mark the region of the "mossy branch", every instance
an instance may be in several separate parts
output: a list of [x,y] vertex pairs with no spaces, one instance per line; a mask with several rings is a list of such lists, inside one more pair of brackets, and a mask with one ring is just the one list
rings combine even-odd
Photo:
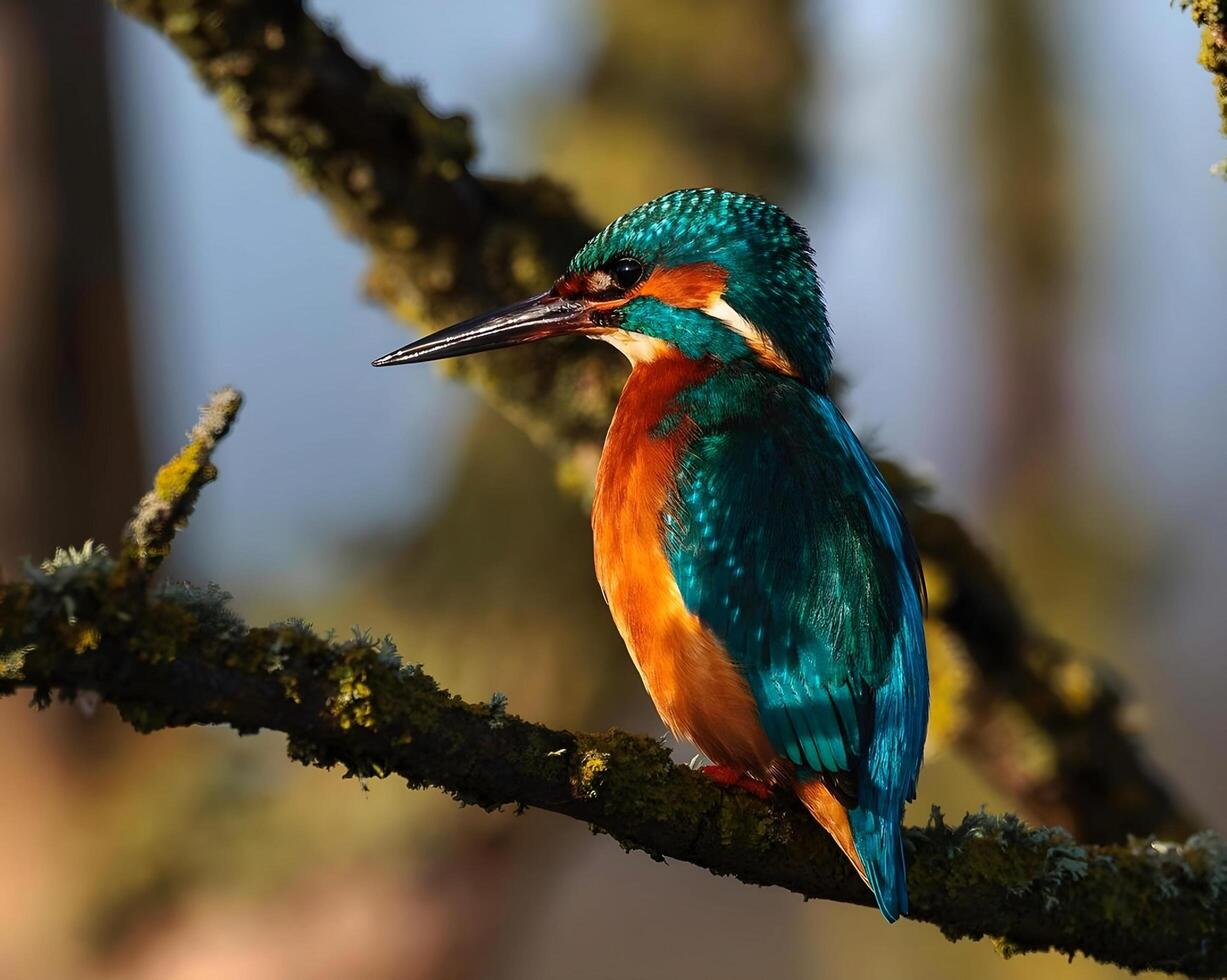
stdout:
[[[225,592],[178,583],[150,590],[146,567],[90,545],[61,552],[16,581],[0,583],[0,696],[30,688],[39,707],[90,690],[116,706],[124,719],[140,732],[197,724],[227,724],[242,734],[265,729],[285,733],[291,759],[365,778],[403,777],[411,787],[438,786],[465,804],[538,808],[576,818],[657,859],[676,858],[752,884],[782,886],[803,895],[871,906],[870,896],[829,838],[790,797],[764,801],[736,790],[723,789],[687,767],[675,765],[661,742],[612,730],[600,735],[553,730],[510,715],[499,694],[483,704],[467,703],[400,659],[392,642],[357,630],[348,641],[319,636],[302,620],[251,629],[230,610]],[[937,924],[949,939],[994,937],[1006,953],[1054,949],[1136,969],[1158,969],[1200,976],[1227,973],[1227,847],[1212,833],[1199,834],[1178,846],[1140,840],[1117,846],[1082,846],[1060,828],[1029,828],[1013,816],[970,815],[950,828],[935,809],[926,826],[907,829],[912,918]],[[185,451],[200,468],[235,416],[240,396],[226,388],[206,405]],[[181,507],[207,480],[175,476],[170,502]],[[154,537],[168,546],[170,524],[158,520]]]
[[[89,689],[114,705],[142,733],[180,725],[223,724],[247,734],[264,728],[286,733],[290,757],[308,765],[343,766],[348,774],[368,778],[398,775],[414,787],[437,786],[461,801],[489,808],[511,805],[544,809],[588,822],[630,849],[684,861],[758,885],[779,885],[806,896],[870,906],[870,896],[826,835],[794,803],[723,790],[687,767],[675,765],[659,741],[612,731],[599,735],[553,730],[507,714],[503,698],[472,705],[440,688],[421,668],[404,665],[391,643],[356,631],[348,641],[319,636],[300,621],[250,629],[229,610],[224,592],[178,584],[149,593],[128,587],[121,566],[101,549],[68,552],[0,588],[0,695],[31,687],[39,705]],[[925,826],[907,830],[912,917],[938,925],[949,938],[993,936],[1010,952],[1055,949],[1137,969],[1154,968],[1196,975],[1227,973],[1227,850],[1214,835],[1200,835],[1181,845],[1080,846],[1061,829],[1029,828],[1013,817],[968,816],[957,826],[947,826],[936,811]]]
[[[1213,77],[1222,123],[1222,132],[1227,136],[1227,0],[1180,0],[1181,8],[1190,12],[1194,22],[1202,28],[1202,45],[1198,60]],[[1227,158],[1217,164],[1214,169],[1221,176],[1227,178]]]
[[[389,83],[378,70],[361,65],[294,0],[112,0],[117,7],[155,27],[175,45],[231,115],[241,136],[286,161],[299,180],[327,200],[341,225],[372,248],[371,291],[410,323],[438,325],[543,288],[592,230],[560,188],[544,180],[511,181],[477,178],[469,169],[474,150],[466,119],[432,114],[415,85]],[[971,701],[979,718],[1000,717],[999,705],[1015,706],[1030,725],[1029,739],[1042,741],[1051,764],[1041,772],[1023,771],[1010,760],[978,750],[986,743],[975,733],[961,741],[986,777],[1014,794],[1030,815],[1071,827],[1084,840],[1122,840],[1131,832],[1183,837],[1199,824],[1148,766],[1120,715],[1125,698],[1119,683],[1033,630],[1007,582],[984,551],[954,518],[930,506],[922,484],[896,464],[883,467],[907,510],[930,576],[948,584],[935,611],[977,668]],[[461,362],[452,369],[463,374],[555,456],[564,480],[585,493],[624,374],[623,365],[600,346],[578,341],[524,347]]]

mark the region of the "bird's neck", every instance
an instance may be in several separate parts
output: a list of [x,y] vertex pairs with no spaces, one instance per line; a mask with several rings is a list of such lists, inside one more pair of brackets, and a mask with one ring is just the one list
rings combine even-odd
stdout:
[[695,431],[685,420],[674,417],[678,395],[708,380],[718,368],[718,363],[710,359],[695,360],[674,351],[635,364],[625,385],[607,436],[597,474],[596,489],[597,508],[621,508],[628,497],[639,495],[658,496],[661,483],[672,475],[671,468]]
[[[721,363],[712,358],[695,359],[684,356],[673,347],[658,356],[635,362],[619,400],[610,431],[610,439],[619,438],[659,436],[674,423],[685,422],[678,415],[678,400],[683,394],[707,382],[722,369]],[[612,447],[607,439],[607,451]]]
[[618,626],[652,690],[651,672],[651,638],[645,624],[681,623],[685,618],[660,537],[662,514],[675,488],[678,465],[696,432],[684,421],[662,426],[681,392],[703,383],[716,369],[716,362],[670,354],[636,364],[625,386],[608,433],[598,469],[592,515],[596,572]]

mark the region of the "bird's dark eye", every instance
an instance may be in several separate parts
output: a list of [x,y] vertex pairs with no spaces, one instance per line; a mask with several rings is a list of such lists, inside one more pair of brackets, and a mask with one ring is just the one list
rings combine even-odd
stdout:
[[610,272],[619,289],[624,290],[629,290],[638,283],[643,273],[643,266],[638,260],[631,257],[623,257],[616,260],[610,268]]

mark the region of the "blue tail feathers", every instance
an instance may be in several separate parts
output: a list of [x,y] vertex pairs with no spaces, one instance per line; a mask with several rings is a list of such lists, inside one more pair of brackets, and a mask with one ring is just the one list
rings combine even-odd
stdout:
[[852,836],[882,915],[891,922],[908,913],[908,892],[901,823],[904,800],[913,799],[922,755],[928,711],[927,669],[923,651],[923,624],[918,602],[914,602],[896,640],[896,657],[888,681],[874,693],[875,729],[859,772],[857,806],[848,812]]
[[906,871],[900,827],[898,819],[888,819],[862,804],[848,812],[853,838],[880,911],[889,923],[908,913],[908,899]]

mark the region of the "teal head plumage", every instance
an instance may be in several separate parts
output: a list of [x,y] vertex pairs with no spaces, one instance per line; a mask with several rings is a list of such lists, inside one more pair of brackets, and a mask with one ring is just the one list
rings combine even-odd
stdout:
[[780,209],[754,196],[702,188],[673,192],[621,216],[585,245],[548,293],[433,334],[374,362],[380,365],[432,360],[577,332],[604,339],[622,350],[634,365],[613,420],[599,467],[593,517],[597,575],[627,647],[661,716],[679,737],[692,741],[713,761],[712,776],[750,787],[792,789],[845,852],[890,921],[907,911],[906,871],[900,829],[903,805],[915,795],[929,706],[920,566],[906,523],[881,476],[830,398],[830,329],[807,237]]
[[[672,192],[630,211],[607,226],[577,253],[567,272],[575,277],[611,266],[626,256],[641,264],[643,275],[650,278],[651,272],[712,264],[727,275],[722,297],[729,306],[760,331],[809,384],[822,389],[830,379],[831,347],[827,316],[806,232],[783,211],[761,198],[706,188]],[[651,294],[638,296],[622,307],[626,329],[652,336],[661,335],[691,357],[717,353],[727,358],[752,354],[746,340],[718,319],[696,312],[686,313]]]

